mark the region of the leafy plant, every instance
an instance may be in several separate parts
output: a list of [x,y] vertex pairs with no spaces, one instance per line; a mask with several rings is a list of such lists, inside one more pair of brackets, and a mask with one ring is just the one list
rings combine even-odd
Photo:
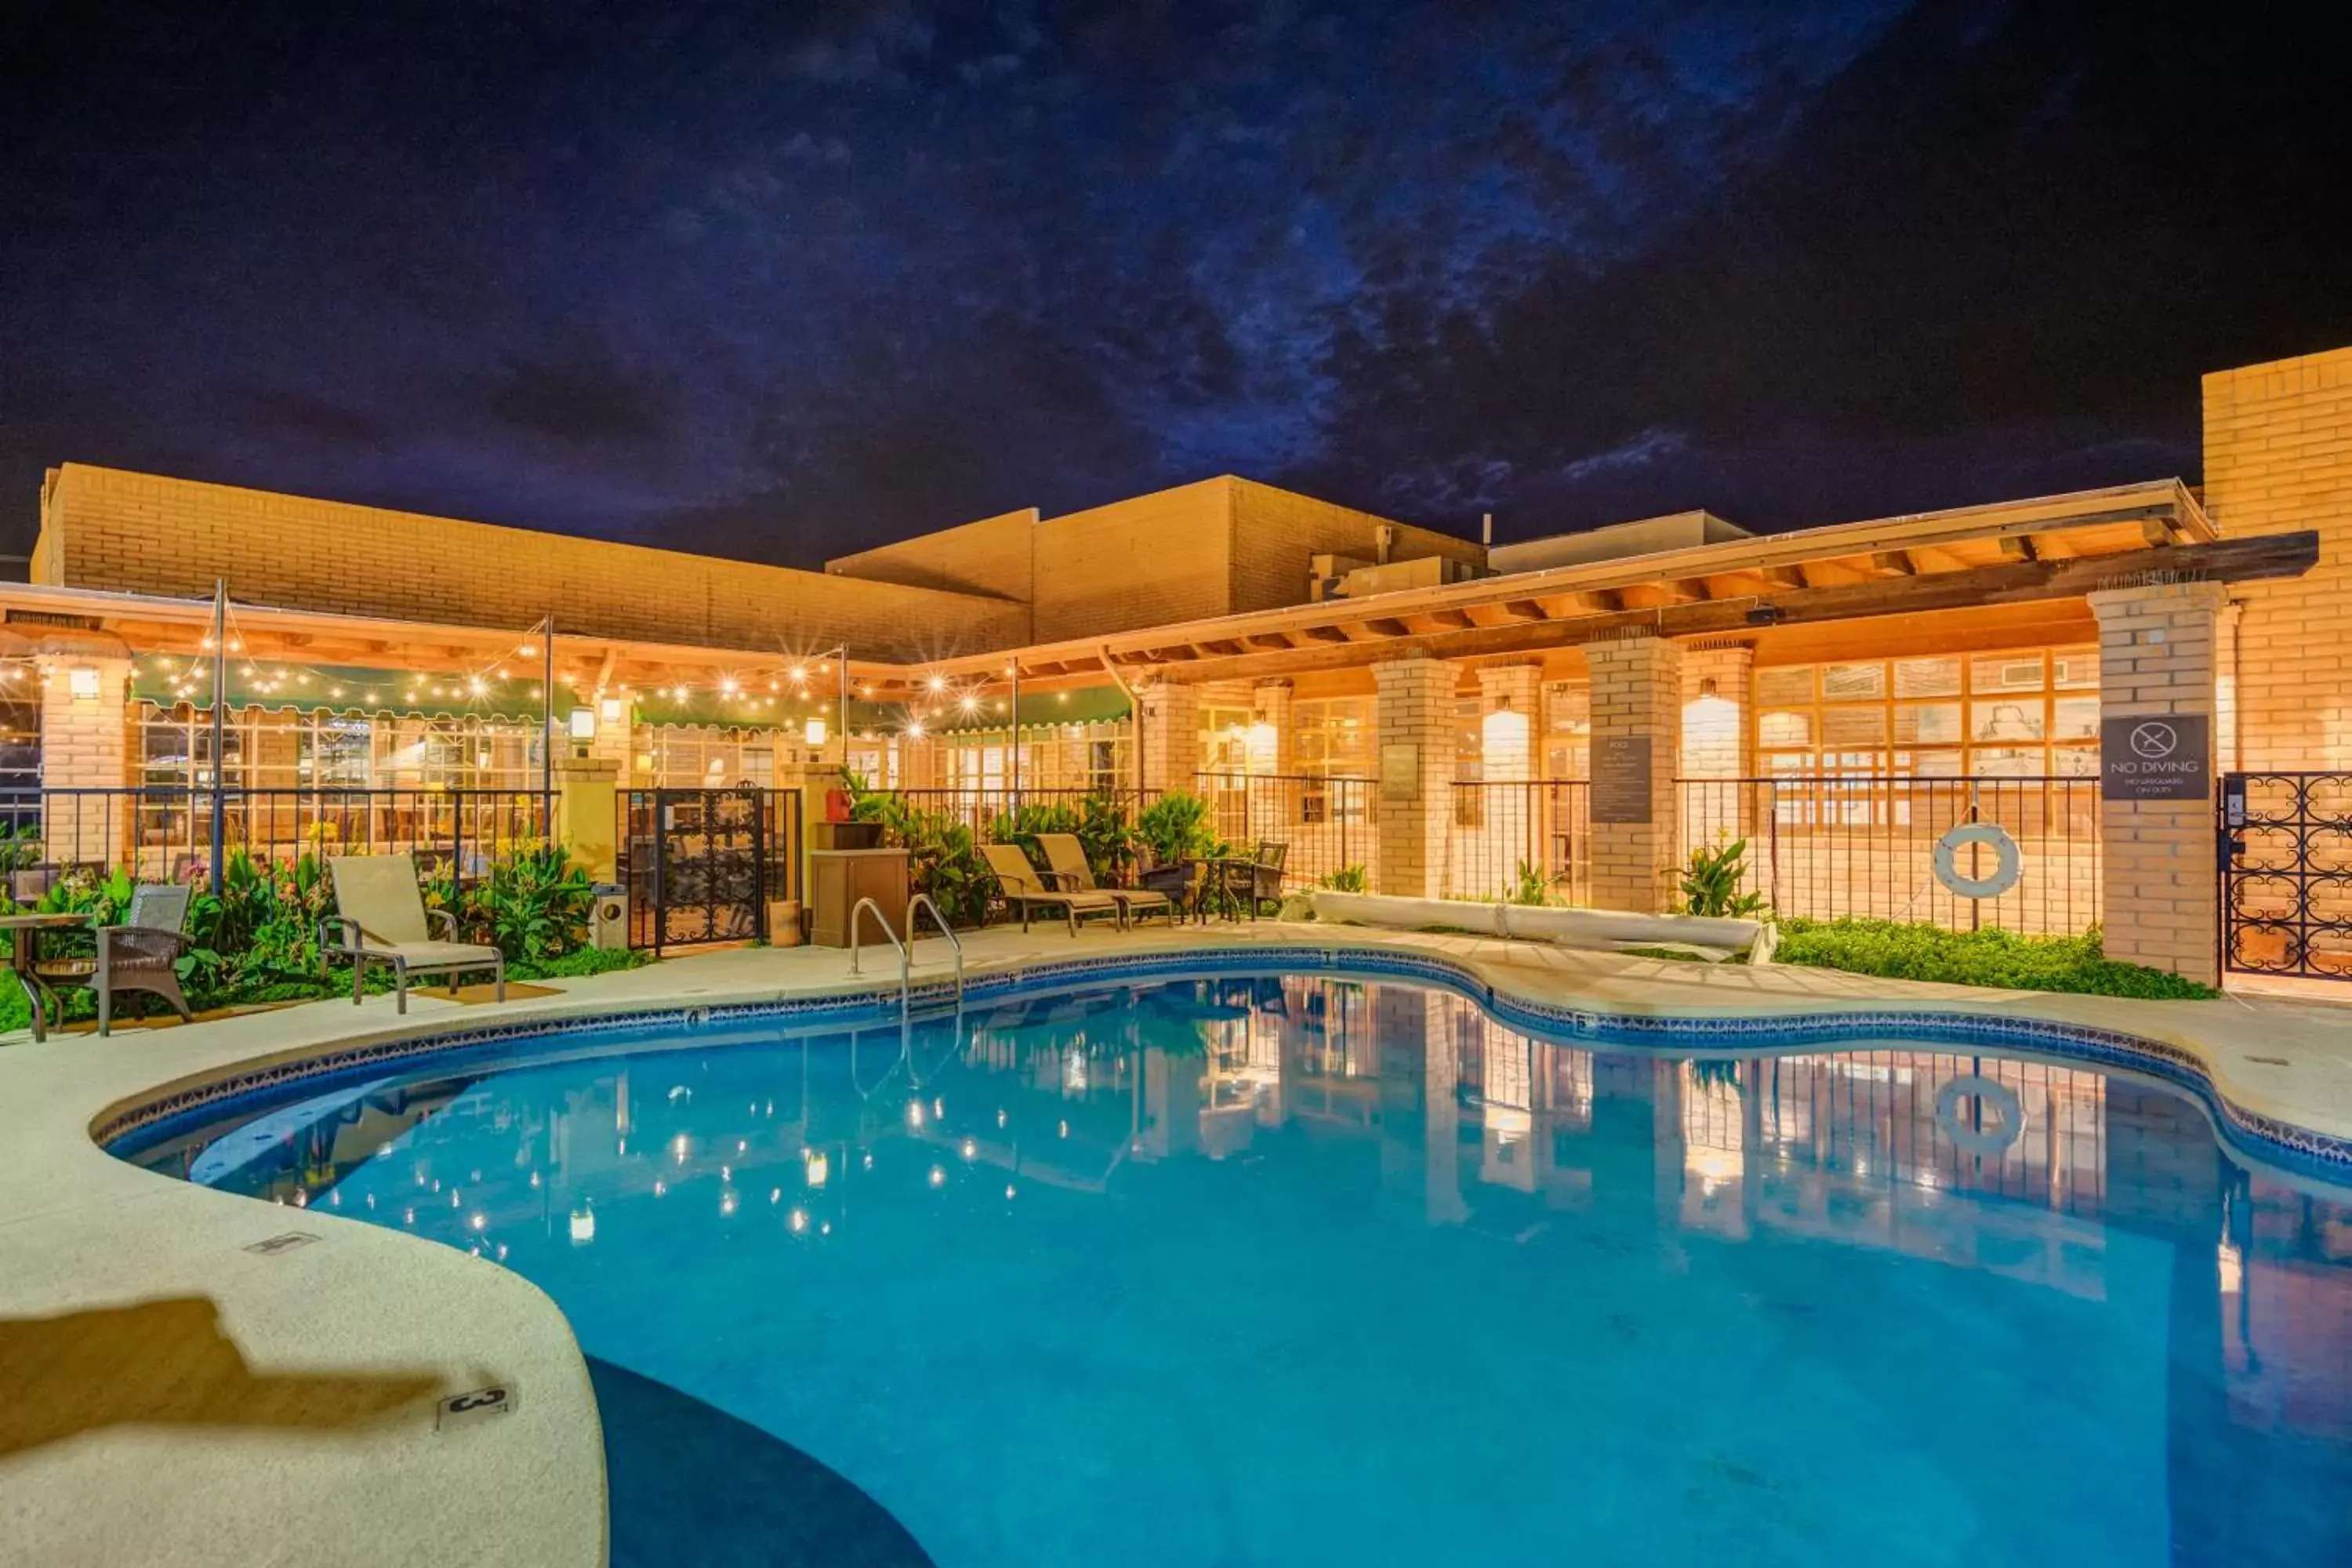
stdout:
[[1744,918],[1764,911],[1767,903],[1762,894],[1739,890],[1746,875],[1745,855],[1748,842],[1744,837],[1725,843],[1711,850],[1702,846],[1692,848],[1681,879],[1683,912],[1695,916]]
[[975,832],[951,814],[921,810],[895,795],[869,794],[856,800],[854,819],[881,823],[886,844],[908,850],[910,879],[916,891],[929,896],[952,924],[977,924],[982,920],[990,886]]
[[1076,834],[1080,825],[1080,814],[1075,806],[1059,802],[1048,804],[1027,804],[998,815],[991,825],[990,838],[994,843],[1018,845],[1034,866],[1042,868],[1047,862],[1038,840],[1041,834]]
[[1367,866],[1358,863],[1339,868],[1326,873],[1318,879],[1318,886],[1328,890],[1347,893],[1363,893],[1370,890]]
[[1150,850],[1157,863],[1167,866],[1187,858],[1217,855],[1222,847],[1210,823],[1210,805],[1199,796],[1181,791],[1171,791],[1158,797],[1137,816],[1134,837]]
[[536,841],[519,846],[492,864],[487,879],[472,895],[470,913],[488,929],[492,941],[509,960],[554,959],[583,946],[593,900],[592,884],[585,868],[574,862],[566,845],[554,841]]
[[2096,927],[2078,936],[2027,936],[1993,928],[1964,932],[1931,925],[1849,918],[1832,921],[1782,921],[1774,963],[1816,966],[1875,976],[2014,989],[2156,999],[2209,998],[2219,994],[2213,989],[2174,973],[2105,958]]
[[42,842],[38,826],[30,822],[0,826],[0,877],[37,867],[42,858]]
[[1097,793],[1088,795],[1079,803],[1076,834],[1097,881],[1108,885],[1122,883],[1135,864],[1135,830],[1123,803],[1116,797]]
[[1525,858],[1517,861],[1514,887],[1508,900],[1515,905],[1538,907],[1548,905],[1554,879],[1541,867]]

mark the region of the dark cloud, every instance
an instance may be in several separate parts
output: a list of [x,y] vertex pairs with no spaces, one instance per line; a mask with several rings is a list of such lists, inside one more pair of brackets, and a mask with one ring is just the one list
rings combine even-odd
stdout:
[[[1024,504],[1054,511],[1233,468],[1465,531],[1491,507],[1507,534],[1695,504],[1773,527],[2193,467],[2197,371],[2352,340],[2336,62],[2352,56],[2343,20],[2266,10],[1917,0],[1344,5],[1334,0],[1045,0],[978,8],[897,0],[782,8],[756,0],[247,6],[236,29],[193,26],[165,0],[89,7],[28,0],[0,18],[0,199],[25,219],[0,234],[0,495],[31,496],[41,466],[68,457],[802,562]],[[15,543],[33,523],[28,501],[0,517]]]

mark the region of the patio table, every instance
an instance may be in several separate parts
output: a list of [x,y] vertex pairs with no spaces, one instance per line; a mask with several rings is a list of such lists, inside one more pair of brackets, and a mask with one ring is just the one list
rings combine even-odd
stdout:
[[78,913],[22,913],[0,916],[0,928],[9,932],[9,964],[30,1002],[32,1036],[37,1042],[47,1039],[46,1004],[55,998],[47,986],[36,975],[39,934],[45,931],[89,925],[89,916]]

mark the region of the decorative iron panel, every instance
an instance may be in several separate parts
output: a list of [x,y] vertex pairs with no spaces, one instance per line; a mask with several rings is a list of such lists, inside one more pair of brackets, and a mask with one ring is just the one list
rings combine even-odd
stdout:
[[2225,966],[2234,971],[2352,981],[2352,773],[2231,773],[2222,787],[2223,947]]

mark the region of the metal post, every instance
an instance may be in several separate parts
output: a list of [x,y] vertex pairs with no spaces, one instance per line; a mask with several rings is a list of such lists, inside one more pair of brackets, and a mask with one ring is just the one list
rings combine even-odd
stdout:
[[555,619],[551,610],[544,620],[542,642],[543,667],[542,699],[542,775],[541,837],[551,841],[554,836],[553,752],[557,742],[553,713],[555,661],[554,658]]
[[1017,658],[1008,665],[1011,690],[1011,698],[1008,710],[1009,769],[1013,809],[1016,812],[1020,809],[1022,794],[1019,725],[1020,680],[1018,662]]
[[849,655],[845,642],[837,650],[839,678],[837,723],[841,750],[841,770],[844,775],[848,773],[850,758],[850,737],[847,718],[850,685]]
[[217,900],[222,893],[225,845],[225,706],[226,676],[226,578],[216,580],[213,630],[214,665],[211,721],[212,735],[213,800],[209,838],[209,891]]

